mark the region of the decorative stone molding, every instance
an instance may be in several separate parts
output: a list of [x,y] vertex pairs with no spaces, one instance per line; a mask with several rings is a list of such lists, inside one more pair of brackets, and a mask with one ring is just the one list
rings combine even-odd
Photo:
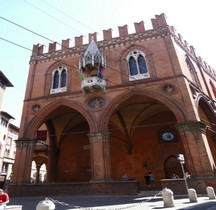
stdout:
[[35,143],[35,140],[29,139],[19,139],[15,141],[16,143],[16,147],[19,148],[28,148],[32,149]]
[[206,130],[207,126],[204,122],[198,121],[188,121],[186,122],[177,124],[176,126],[179,131],[180,134],[191,133],[195,133],[193,132],[197,133],[200,132],[204,134],[206,133]]

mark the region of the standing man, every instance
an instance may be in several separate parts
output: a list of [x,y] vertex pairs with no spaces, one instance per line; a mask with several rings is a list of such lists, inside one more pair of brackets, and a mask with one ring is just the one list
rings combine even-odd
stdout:
[[146,183],[149,189],[151,188],[151,186],[155,184],[154,179],[154,175],[150,172],[148,173],[144,176],[144,178]]
[[148,173],[144,176],[145,182],[149,189],[151,186],[151,182],[149,173]]

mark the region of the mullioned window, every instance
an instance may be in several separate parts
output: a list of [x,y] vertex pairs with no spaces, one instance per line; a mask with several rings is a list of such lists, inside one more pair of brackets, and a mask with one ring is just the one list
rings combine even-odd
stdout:
[[50,92],[50,94],[52,94],[66,91],[67,87],[67,69],[65,67],[61,66],[60,66],[52,72],[52,84]]
[[137,80],[147,78],[151,77],[150,76],[147,66],[145,57],[144,53],[139,50],[134,50],[128,54],[127,58],[129,73],[129,81]]

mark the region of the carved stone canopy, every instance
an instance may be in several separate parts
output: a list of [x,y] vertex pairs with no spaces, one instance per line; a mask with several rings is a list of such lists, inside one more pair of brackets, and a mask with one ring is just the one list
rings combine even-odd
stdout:
[[85,72],[85,70],[89,71],[97,69],[99,65],[105,67],[106,63],[105,56],[99,50],[96,43],[95,42],[93,38],[92,39],[87,49],[84,53],[80,60],[80,68],[82,68]]

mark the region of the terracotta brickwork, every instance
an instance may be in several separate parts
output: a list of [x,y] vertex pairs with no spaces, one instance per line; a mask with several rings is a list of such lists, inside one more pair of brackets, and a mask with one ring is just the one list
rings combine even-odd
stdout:
[[[169,179],[174,171],[183,177],[180,164],[176,157],[179,154],[183,154],[185,158],[184,168],[191,174],[191,184],[199,180],[199,192],[203,191],[204,185],[215,185],[214,176],[216,156],[215,127],[216,120],[215,115],[216,108],[215,99],[216,73],[195,51],[194,47],[189,45],[177,32],[173,26],[169,26],[164,13],[152,19],[152,29],[147,30],[143,21],[134,24],[136,33],[129,34],[127,25],[119,26],[119,37],[112,37],[112,29],[103,30],[103,40],[97,40],[97,33],[89,34],[89,43],[83,44],[83,36],[75,37],[75,46],[70,46],[70,39],[62,40],[61,50],[56,50],[57,42],[50,44],[46,53],[43,45],[34,45],[30,65],[18,142],[27,141],[36,143],[31,147],[27,147],[20,143],[17,149],[17,156],[14,168],[12,190],[15,183],[19,183],[20,189],[16,189],[17,194],[21,195],[26,184],[30,183],[31,160],[46,165],[47,175],[46,185],[40,188],[46,193],[50,183],[62,184],[67,183],[107,183],[104,194],[115,192],[114,187],[123,187],[117,191],[122,193],[126,183],[119,185],[122,181],[122,177],[126,172],[129,179],[139,183],[137,190],[146,188],[144,175],[151,170],[155,177],[155,184],[153,188],[160,189],[164,184],[160,180]],[[43,150],[38,149],[36,135],[42,126],[47,128],[48,136]],[[91,46],[92,57],[95,56],[95,60],[89,59],[87,51]],[[135,184],[127,183],[133,193]],[[139,75],[132,72],[136,67],[140,70]],[[55,87],[57,78],[62,86]],[[97,76],[100,68],[102,76]],[[93,185],[85,185],[87,190]],[[22,174],[25,168],[29,173]],[[142,67],[146,72],[140,72]]]

